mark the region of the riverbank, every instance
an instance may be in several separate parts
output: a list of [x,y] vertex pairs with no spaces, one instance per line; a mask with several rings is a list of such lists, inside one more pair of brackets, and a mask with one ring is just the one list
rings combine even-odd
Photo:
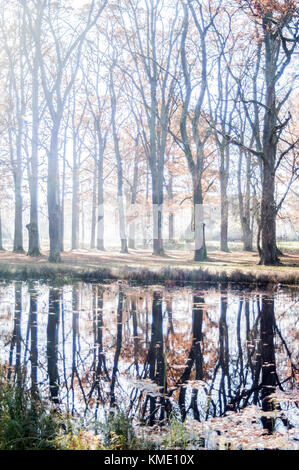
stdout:
[[34,258],[29,257],[24,254],[17,254],[7,251],[0,252],[0,279],[5,280],[17,279],[22,280],[53,280],[59,282],[66,282],[74,280],[81,280],[86,282],[112,280],[125,280],[143,284],[177,282],[190,282],[250,284],[259,287],[271,287],[280,285],[291,286],[299,286],[299,253],[290,252],[281,257],[281,266],[258,266],[258,253],[254,252],[233,251],[226,253],[214,250],[209,252],[209,256],[206,262],[193,262],[193,251],[168,250],[163,257],[152,255],[151,250],[132,250],[127,254],[123,254],[115,250],[109,250],[102,252],[95,250],[77,250],[68,252],[62,253],[62,262],[58,264],[49,263],[47,259],[49,253],[45,252],[40,257]]

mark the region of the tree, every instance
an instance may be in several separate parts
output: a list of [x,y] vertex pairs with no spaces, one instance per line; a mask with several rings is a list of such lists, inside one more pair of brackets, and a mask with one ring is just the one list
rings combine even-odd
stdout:
[[[284,105],[290,96],[292,91],[293,79],[284,90],[279,85],[279,81],[287,80],[286,73],[287,67],[290,63],[299,40],[298,14],[294,1],[285,0],[257,1],[253,3],[246,0],[240,2],[257,28],[258,37],[256,43],[256,50],[259,51],[261,42],[264,55],[264,76],[265,88],[263,102],[259,102],[253,97],[252,101],[243,99],[247,117],[251,115],[251,105],[264,110],[263,122],[258,124],[261,128],[261,137],[260,142],[261,148],[256,150],[251,147],[247,147],[248,151],[260,158],[262,163],[262,190],[260,220],[261,239],[262,243],[260,254],[260,264],[269,265],[274,265],[278,263],[276,240],[275,176],[278,168],[284,158],[297,143],[285,141],[283,137],[283,132],[292,115],[284,116]],[[250,124],[258,140],[258,132],[257,123],[251,120]],[[285,147],[278,156],[278,148],[281,141],[285,142]],[[245,147],[238,141],[229,137],[229,142]]]
[[14,184],[14,197],[15,201],[14,210],[14,232],[13,251],[16,253],[23,253],[23,197],[22,192],[23,170],[24,166],[23,161],[23,148],[24,118],[26,106],[25,93],[25,75],[23,43],[24,43],[24,31],[23,24],[24,20],[21,9],[16,4],[15,16],[12,20],[8,20],[7,14],[3,8],[1,12],[1,31],[2,41],[6,57],[6,89],[8,90],[7,101],[7,134],[9,149],[9,153]]
[[[205,231],[203,219],[203,207],[204,197],[203,193],[202,180],[204,172],[207,169],[205,155],[205,150],[208,145],[208,141],[212,132],[202,119],[202,114],[204,110],[204,101],[207,93],[208,75],[208,62],[207,47],[206,43],[209,30],[217,13],[208,12],[208,20],[206,17],[203,7],[199,2],[195,2],[197,8],[196,12],[191,2],[184,5],[184,17],[182,34],[181,39],[181,62],[183,78],[183,87],[180,87],[181,114],[180,117],[180,138],[175,137],[185,154],[189,170],[192,178],[193,200],[193,212],[195,245],[194,256],[194,261],[204,261],[207,257],[207,253],[205,241]],[[189,9],[190,9],[196,30],[199,36],[200,49],[198,53],[200,54],[200,88],[197,93],[197,97],[193,98],[192,93],[194,89],[193,83],[197,77],[191,74],[192,65],[188,62],[187,47],[188,34],[190,26]],[[191,132],[188,130],[191,126]]]
[[104,160],[107,143],[108,133],[110,129],[111,119],[111,114],[109,117],[109,76],[103,54],[100,49],[100,33],[97,27],[91,41],[88,37],[88,46],[86,50],[86,68],[83,66],[84,83],[89,112],[91,115],[89,126],[93,148],[92,154],[94,155],[95,166],[94,167],[94,186],[93,195],[95,201],[97,196],[97,222],[95,222],[96,218],[96,210],[93,211],[94,222],[92,226],[92,232],[96,233],[96,249],[104,251],[104,182],[105,178],[104,173]]
[[30,71],[31,79],[31,153],[27,158],[27,168],[30,196],[30,222],[25,226],[28,230],[29,240],[28,255],[33,256],[40,256],[40,250],[38,216],[38,183],[39,179],[38,172],[38,153],[39,141],[40,109],[39,105],[40,97],[39,63],[38,52],[34,38],[41,35],[41,29],[43,8],[42,3],[36,3],[32,2],[32,9],[30,15],[28,8],[24,10],[24,14],[29,30],[27,35],[25,25],[23,26],[25,30],[24,39],[24,45],[26,61]]
[[[51,133],[48,151],[48,167],[47,190],[50,247],[49,262],[60,262],[61,240],[61,210],[59,196],[59,171],[58,144],[59,132],[66,102],[78,72],[83,45],[87,32],[92,28],[99,18],[107,3],[107,0],[103,1],[98,9],[94,0],[88,6],[87,11],[76,17],[76,12],[69,6],[63,7],[50,0],[43,0],[43,13],[42,34],[34,37],[38,53],[42,84],[51,121]],[[71,15],[77,22],[77,27],[71,26],[65,31],[67,22],[65,15]],[[52,67],[47,67],[50,54]],[[24,3],[28,15],[32,14]],[[43,44],[51,43],[46,50]],[[70,61],[73,65],[70,70]]]
[[110,90],[111,112],[112,131],[113,137],[114,147],[117,166],[117,200],[119,219],[119,226],[121,245],[121,253],[128,253],[126,232],[125,221],[124,202],[123,197],[123,166],[122,159],[119,146],[119,139],[118,135],[116,122],[117,100],[115,89],[114,80],[115,80],[113,72],[114,72],[114,63],[110,69]]
[[[153,253],[159,255],[164,254],[162,233],[163,191],[166,140],[168,133],[169,121],[173,111],[174,99],[174,87],[176,80],[177,61],[179,54],[177,46],[179,36],[178,23],[178,5],[167,4],[160,0],[146,0],[142,7],[138,7],[138,2],[130,0],[124,9],[124,3],[119,0],[119,14],[125,38],[125,44],[122,68],[124,75],[133,85],[138,98],[129,103],[134,107],[141,124],[146,121],[146,126],[143,125],[143,141],[147,148],[146,154],[151,173],[152,193],[153,229]],[[163,16],[164,9],[169,8],[174,18],[167,22]]]

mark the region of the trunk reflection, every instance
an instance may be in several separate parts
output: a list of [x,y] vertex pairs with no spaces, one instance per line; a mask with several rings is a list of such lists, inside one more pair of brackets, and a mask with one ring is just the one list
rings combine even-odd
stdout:
[[[164,424],[172,414],[183,421],[190,418],[200,421],[226,415],[228,411],[239,411],[251,404],[259,405],[266,412],[274,410],[271,395],[278,387],[290,391],[295,385],[298,359],[292,338],[297,326],[285,305],[296,305],[296,301],[284,295],[280,304],[273,295],[234,293],[227,290],[217,291],[186,288],[167,289],[159,288],[134,288],[123,284],[101,285],[77,284],[60,288],[27,285],[17,282],[11,286],[14,305],[11,316],[9,341],[2,346],[8,366],[8,377],[14,376],[21,382],[24,370],[33,396],[40,392],[40,384],[49,383],[51,401],[57,406],[64,406],[72,413],[84,416],[91,413],[100,418],[106,410],[117,407],[152,426]],[[274,419],[264,416],[260,423],[269,433],[273,433]],[[283,416],[280,422],[292,426]]]

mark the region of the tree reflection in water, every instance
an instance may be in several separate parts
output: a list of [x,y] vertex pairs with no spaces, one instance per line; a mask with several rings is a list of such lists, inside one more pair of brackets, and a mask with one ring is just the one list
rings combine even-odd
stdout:
[[28,321],[31,341],[30,348],[31,374],[31,391],[33,397],[37,396],[38,392],[38,294],[33,285],[29,286],[29,291],[30,299]]
[[118,369],[118,365],[121,351],[122,343],[122,336],[123,320],[124,298],[122,287],[120,287],[119,290],[118,297],[117,316],[116,321],[117,325],[116,344],[113,363],[112,377],[111,381],[110,400],[110,407],[114,407],[116,404],[115,388],[117,377]]
[[[14,288],[14,311],[13,330],[10,345],[8,364],[9,365],[8,372],[8,379],[12,378],[11,377],[12,371],[12,366],[15,365],[16,376],[18,380],[20,376],[21,358],[22,336],[21,330],[22,308],[22,282],[16,282]],[[15,364],[13,358],[15,354]]]
[[[193,338],[185,369],[182,375],[175,385],[180,387],[179,398],[179,404],[182,421],[186,419],[187,412],[186,405],[186,383],[190,378],[193,367],[195,366],[195,380],[203,380],[203,375],[202,346],[202,333],[203,311],[204,297],[197,295],[193,295],[192,320],[192,332]],[[199,419],[199,413],[197,399],[198,390],[194,388],[192,390],[192,398],[190,407],[193,411],[195,419]]]
[[59,386],[60,380],[58,370],[58,352],[59,346],[58,342],[59,324],[59,316],[61,292],[60,289],[54,288],[50,288],[49,293],[49,309],[47,329],[47,352],[48,372],[50,392],[51,398],[54,403],[59,404]]
[[[51,399],[56,405],[82,415],[93,413],[96,417],[112,407],[126,408],[132,416],[142,419],[150,425],[165,423],[172,413],[183,420],[191,418],[201,422],[214,417],[223,416],[229,411],[238,411],[250,404],[258,405],[266,412],[273,410],[274,403],[270,397],[278,385],[283,391],[295,387],[298,357],[292,336],[295,332],[295,316],[291,313],[298,311],[298,300],[288,293],[276,295],[265,294],[183,288],[172,289],[131,287],[120,284],[102,285],[77,285],[60,288],[35,286],[17,283],[12,284],[14,307],[12,312],[10,342],[1,339],[2,359],[9,365],[8,374],[17,377],[22,366],[28,367],[28,355],[31,369],[30,382],[32,393],[37,393],[39,384],[47,380]],[[273,432],[273,418],[264,416],[260,422],[269,433]],[[47,323],[39,310],[49,296]],[[26,338],[22,360],[23,338]],[[291,425],[285,418],[284,424]]]

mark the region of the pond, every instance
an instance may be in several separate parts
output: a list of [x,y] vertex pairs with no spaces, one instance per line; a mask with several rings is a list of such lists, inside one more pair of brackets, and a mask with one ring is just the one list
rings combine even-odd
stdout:
[[[0,285],[0,362],[6,366],[8,377],[13,379],[21,369],[29,388],[40,391],[50,401],[60,408],[86,420],[102,420],[108,409],[116,407],[126,412],[136,422],[149,426],[161,425],[174,416],[195,428],[197,424],[218,422],[222,416],[223,427],[227,417],[238,416],[249,410],[247,418],[251,424],[260,410],[260,419],[255,425],[271,434],[277,430],[282,434],[293,429],[292,437],[296,438],[299,424],[297,386],[298,382],[298,323],[299,301],[298,291],[286,291],[268,292],[207,288],[192,286],[136,286],[121,282],[107,284],[81,283],[59,287],[33,282],[15,282]],[[272,397],[274,393],[283,395],[273,408]],[[273,420],[271,413],[278,412],[279,419]]]

